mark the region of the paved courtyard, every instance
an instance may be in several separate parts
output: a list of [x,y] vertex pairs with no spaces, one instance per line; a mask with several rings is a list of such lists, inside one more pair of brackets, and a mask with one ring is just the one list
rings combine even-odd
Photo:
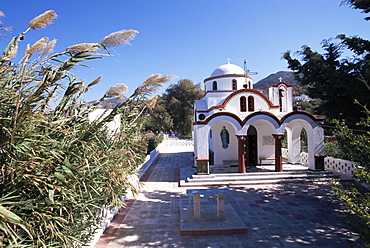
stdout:
[[[117,218],[119,222],[109,228],[99,241],[95,248],[146,247],[238,247],[342,247],[355,246],[359,239],[357,233],[352,233],[346,225],[341,222],[345,219],[341,216],[341,207],[336,196],[332,194],[330,184],[266,185],[256,187],[246,186],[229,187],[231,193],[225,195],[225,203],[232,206],[235,211],[248,229],[247,234],[212,235],[192,236],[180,236],[180,206],[187,203],[192,204],[192,197],[186,194],[186,187],[178,187],[179,169],[193,166],[190,159],[193,153],[182,149],[173,148],[162,153],[149,170],[142,189],[135,201],[130,201],[126,210],[121,213]],[[202,204],[212,203],[214,196],[210,195],[208,201],[203,201]]]

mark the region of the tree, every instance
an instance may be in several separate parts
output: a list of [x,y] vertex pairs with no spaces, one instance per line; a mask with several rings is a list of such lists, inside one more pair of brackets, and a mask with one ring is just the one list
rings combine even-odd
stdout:
[[[13,62],[17,55],[18,46],[28,32],[45,27],[54,21],[56,13],[50,10],[32,20],[27,30],[12,39],[0,58],[0,242],[0,247],[80,247],[89,241],[101,221],[100,210],[103,205],[109,208],[121,207],[124,203],[119,199],[129,190],[136,191],[136,185],[132,183],[132,177],[136,175],[136,168],[144,160],[146,147],[141,128],[147,110],[151,102],[149,98],[156,89],[173,77],[167,76],[153,75],[137,88],[134,93],[95,121],[90,121],[88,116],[103,100],[123,95],[127,87],[121,84],[110,88],[99,100],[89,105],[82,100],[82,94],[99,82],[101,78],[95,80],[86,86],[84,81],[72,74],[71,70],[80,63],[102,58],[103,54],[97,51],[109,52],[107,48],[126,44],[136,36],[136,30],[123,30],[110,34],[97,43],[86,43],[74,45],[59,53],[49,55],[56,41],[43,38],[28,46],[19,63]],[[118,115],[120,116],[120,129],[110,130],[106,125]],[[57,99],[55,107],[50,104]],[[33,61],[29,59],[38,55]]]
[[162,98],[163,102],[168,113],[171,117],[173,121],[172,131],[181,135],[182,136],[191,136],[192,125],[193,119],[193,115],[194,101],[200,99],[204,93],[199,84],[194,85],[192,81],[187,79],[183,79],[178,81],[178,83],[170,85],[166,90]]
[[[360,9],[364,10],[362,12],[367,14],[370,13],[370,2],[367,0],[343,0],[343,3],[346,3],[350,5],[354,8],[356,9]],[[370,20],[370,17],[365,17],[365,20]]]
[[[289,50],[283,55],[288,63],[288,67],[294,71],[297,79],[301,85],[306,87],[308,95],[312,98],[320,99],[321,103],[315,110],[316,113],[322,114],[327,116],[329,120],[334,119],[346,119],[351,126],[354,126],[357,121],[364,116],[362,108],[354,104],[355,99],[364,104],[370,103],[370,97],[367,91],[367,85],[358,78],[369,76],[370,66],[368,58],[370,50],[364,45],[365,41],[360,43],[358,37],[348,38],[341,35],[337,37],[342,41],[340,44],[335,44],[330,40],[325,40],[322,45],[325,51],[323,55],[313,51],[310,47],[304,46],[301,52],[297,53],[301,56],[302,63],[297,59],[292,58]],[[344,48],[351,50],[355,56],[353,59],[341,58]]]
[[158,97],[156,104],[153,108],[148,111],[149,115],[149,117],[145,123],[145,129],[152,132],[157,133],[170,133],[172,129],[173,125],[173,120],[169,113],[168,113],[164,102],[162,98]]
[[[347,119],[347,121],[334,120],[337,128],[335,134],[338,142],[331,145],[338,146],[336,152],[342,158],[358,162],[355,167],[357,171],[354,176],[359,182],[370,185],[370,131],[370,112],[367,107],[369,103],[370,55],[370,41],[357,37],[347,37],[343,34],[336,37],[340,40],[340,44],[335,44],[330,41],[324,41],[323,46],[325,54],[321,55],[311,50],[308,46],[304,46],[302,52],[298,52],[304,63],[292,58],[289,51],[284,54],[284,58],[288,61],[289,68],[295,70],[296,75],[301,84],[307,86],[310,97],[322,99],[320,111],[332,118]],[[370,194],[368,190],[358,189],[357,185],[345,185],[338,183],[332,187],[344,204],[348,206],[347,212],[348,220],[347,224],[363,236],[366,247],[370,247]],[[370,2],[366,0],[346,0],[342,3],[347,3],[358,9],[363,9],[365,14],[370,12]],[[340,59],[343,49],[347,49],[354,54],[353,58]],[[365,19],[370,20],[369,16]]]
[[[350,129],[345,123],[337,121],[336,123],[337,127],[336,136],[340,145],[340,153],[345,157],[343,158],[358,162],[355,166],[356,172],[353,176],[361,183],[370,185],[370,132],[361,132]],[[348,186],[338,183],[334,186],[334,190],[344,204],[349,207],[346,211],[348,220],[347,224],[353,228],[356,232],[360,233],[369,248],[370,243],[370,193],[368,190],[352,186]],[[362,126],[370,127],[370,111],[363,106],[368,116],[358,123],[358,124]]]

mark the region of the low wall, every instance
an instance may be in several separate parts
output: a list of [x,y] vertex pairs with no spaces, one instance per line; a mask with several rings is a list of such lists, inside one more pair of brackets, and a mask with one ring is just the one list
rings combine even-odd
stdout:
[[356,171],[354,167],[355,164],[358,164],[355,162],[346,160],[338,159],[330,157],[326,157],[324,162],[325,164],[325,169],[347,175],[352,176]]
[[[325,157],[324,162],[325,169],[331,171],[340,173],[345,175],[352,176],[356,171],[354,167],[354,165],[358,163],[356,162],[330,157]],[[303,165],[307,165],[308,163],[308,153],[303,152],[302,151],[300,155],[301,159],[301,164]]]
[[[157,157],[160,153],[169,152],[172,150],[177,150],[178,152],[178,147],[182,147],[181,151],[189,151],[193,150],[194,143],[193,140],[166,139],[147,155],[142,165],[138,166],[137,170],[138,174],[132,177],[132,183],[138,182],[143,176],[147,170]],[[110,210],[105,207],[102,207],[100,215],[105,217],[102,221],[101,226],[96,232],[93,239],[87,247],[93,248],[99,239],[113,219],[117,213],[116,209]],[[133,192],[129,192],[121,198],[123,202],[134,197]]]
[[[142,178],[146,171],[158,156],[160,153],[165,147],[165,146],[162,141],[162,143],[160,144],[147,155],[142,165],[138,166],[137,171],[137,175],[132,175],[131,181],[133,181],[130,183],[136,183]],[[114,209],[110,210],[103,206],[100,213],[104,218],[102,221],[100,228],[95,232],[94,238],[87,247],[93,248],[98,241],[100,237],[104,232],[111,222],[117,213],[118,211]],[[127,199],[134,197],[133,193],[129,191],[126,195],[121,197],[121,199],[124,203]]]

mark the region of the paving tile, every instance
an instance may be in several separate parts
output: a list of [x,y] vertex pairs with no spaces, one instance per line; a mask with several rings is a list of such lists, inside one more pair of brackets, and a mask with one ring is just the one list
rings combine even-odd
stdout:
[[274,211],[274,209],[270,207],[260,207],[265,211]]
[[[144,187],[126,212],[125,217],[110,238],[109,243],[95,248],[148,247],[229,247],[233,248],[240,247],[331,247],[346,247],[350,245],[354,246],[358,240],[359,234],[349,232],[350,229],[341,222],[343,220],[337,211],[343,209],[335,195],[332,195],[330,184],[271,185],[255,186],[237,186],[229,187],[232,193],[225,195],[225,203],[230,204],[248,230],[247,234],[234,234],[191,236],[180,236],[180,204],[192,206],[192,202],[185,194],[186,188],[178,188],[178,181],[183,171],[190,174],[195,172],[190,159],[192,152],[179,152],[185,149],[170,148],[172,152],[162,153],[156,161],[155,166],[148,169],[150,173],[143,179]],[[213,207],[217,199],[214,197],[202,202],[202,206]]]
[[275,211],[280,215],[291,215],[286,211]]

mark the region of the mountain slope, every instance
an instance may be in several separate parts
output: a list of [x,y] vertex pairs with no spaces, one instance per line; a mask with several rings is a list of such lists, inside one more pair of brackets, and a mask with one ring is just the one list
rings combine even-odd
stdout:
[[283,82],[286,82],[287,84],[291,84],[295,87],[298,83],[298,81],[294,79],[292,72],[286,71],[279,71],[279,72],[272,74],[271,74],[265,78],[260,80],[256,83],[254,84],[253,88],[256,89],[261,90],[266,94],[268,91],[268,86],[279,83],[280,81],[279,77],[280,78],[281,77]]

